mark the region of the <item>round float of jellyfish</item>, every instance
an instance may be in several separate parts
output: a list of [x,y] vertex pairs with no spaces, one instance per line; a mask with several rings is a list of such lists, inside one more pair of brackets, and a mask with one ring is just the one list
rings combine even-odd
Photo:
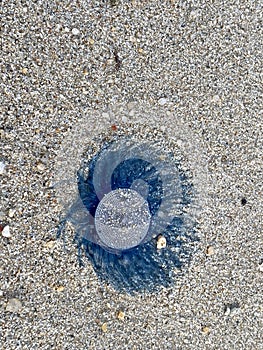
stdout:
[[[175,144],[165,141],[165,134],[154,132],[154,139],[137,137],[136,133],[129,135],[120,132],[113,137],[104,139],[96,153],[86,149],[82,156],[82,161],[77,173],[77,185],[78,195],[67,212],[66,219],[73,224],[76,234],[75,239],[79,248],[79,252],[84,251],[102,281],[108,281],[114,288],[131,293],[144,290],[152,291],[156,290],[161,286],[167,287],[174,282],[174,272],[178,270],[189,261],[192,253],[191,245],[197,241],[194,222],[189,225],[189,220],[185,216],[185,210],[192,202],[194,190],[190,178],[181,168],[181,156],[177,155]],[[160,235],[165,237],[167,243],[165,249],[157,249],[157,240]],[[80,256],[81,263],[84,257]]]

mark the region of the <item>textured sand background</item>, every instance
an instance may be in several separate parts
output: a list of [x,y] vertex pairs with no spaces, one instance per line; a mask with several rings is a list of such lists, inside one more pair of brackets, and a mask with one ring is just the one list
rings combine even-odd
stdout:
[[[0,5],[1,21],[1,96],[1,155],[1,212],[0,223],[3,229],[0,240],[0,343],[2,349],[199,349],[263,349],[263,309],[262,302],[263,272],[262,203],[262,25],[263,9],[260,1],[107,1],[23,1],[3,0]],[[89,263],[79,268],[76,248],[72,241],[74,234],[69,227],[66,251],[63,242],[55,240],[60,211],[50,186],[60,145],[71,132],[80,118],[97,109],[102,132],[107,123],[114,122],[114,114],[108,113],[112,106],[121,105],[120,114],[132,117],[131,108],[138,103],[155,108],[163,108],[172,111],[171,123],[185,125],[202,143],[208,169],[207,193],[200,221],[200,248],[194,257],[189,268],[176,282],[174,288],[162,290],[156,294],[131,296],[120,294],[105,284],[101,284]],[[189,136],[191,144],[195,142],[194,136]]]

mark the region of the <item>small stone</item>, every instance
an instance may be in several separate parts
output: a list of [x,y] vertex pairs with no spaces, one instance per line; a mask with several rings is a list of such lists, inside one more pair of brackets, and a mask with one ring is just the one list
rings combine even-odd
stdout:
[[189,18],[192,20],[196,19],[198,16],[198,11],[196,10],[192,10],[190,13]]
[[210,328],[208,326],[204,326],[202,329],[203,334],[207,335],[208,334],[210,333]]
[[12,218],[13,218],[15,213],[15,209],[9,209],[8,214],[9,217]]
[[58,286],[54,289],[58,292],[60,292],[64,291],[65,287],[61,285],[62,286]]
[[129,112],[129,116],[132,117],[135,115],[135,110],[133,109],[132,108]]
[[124,117],[123,115],[122,120],[123,123],[127,123],[128,119],[125,115]]
[[37,164],[37,169],[40,171],[44,171],[45,169],[45,164],[44,164],[40,162]]
[[105,323],[103,323],[101,327],[102,330],[105,334],[107,331],[107,324]]
[[50,256],[49,257],[48,255],[47,260],[50,264],[53,264],[54,263],[54,259]]
[[263,272],[263,263],[260,263],[259,266],[259,271],[262,272]]
[[225,316],[229,316],[231,312],[231,310],[229,306],[228,305],[225,309],[225,313],[224,314]]
[[107,119],[109,119],[109,113],[105,112],[102,113],[102,118]]
[[166,239],[164,236],[160,235],[157,240],[157,249],[161,249],[165,248],[167,244]]
[[4,162],[1,161],[0,164],[0,174],[1,176],[4,172],[5,166],[6,166]]
[[117,131],[118,128],[117,127],[114,123],[111,127],[111,130],[116,131]]
[[233,316],[239,312],[240,308],[240,307],[239,303],[235,302],[230,304],[225,305],[224,315],[227,316]]
[[138,52],[141,54],[144,54],[145,53],[143,49],[144,48],[138,48]]
[[158,101],[159,105],[162,106],[163,106],[168,102],[167,98],[160,98]]
[[90,38],[89,37],[88,42],[90,45],[94,45],[95,42],[93,38]]
[[2,236],[8,238],[12,237],[11,236],[10,229],[9,225],[8,225],[4,227],[2,231]]
[[219,96],[220,95],[214,95],[211,100],[212,100],[213,103],[219,105],[221,104],[221,100]]
[[13,312],[17,312],[22,308],[22,304],[20,300],[16,298],[13,298],[9,300],[6,306],[6,311]]
[[51,240],[47,242],[43,245],[47,248],[50,249],[51,249],[55,246],[56,242],[55,240]]
[[22,74],[26,75],[28,73],[28,69],[25,67],[21,69]]
[[206,254],[209,256],[213,255],[215,252],[213,246],[208,246],[206,250]]
[[123,321],[125,317],[125,313],[123,311],[119,311],[117,315],[117,318],[122,321]]
[[55,29],[56,32],[58,32],[62,29],[62,25],[60,24],[56,24]]
[[247,204],[247,199],[243,197],[241,200],[241,203],[243,206]]
[[80,33],[79,29],[75,28],[72,29],[72,34],[74,35],[78,35]]

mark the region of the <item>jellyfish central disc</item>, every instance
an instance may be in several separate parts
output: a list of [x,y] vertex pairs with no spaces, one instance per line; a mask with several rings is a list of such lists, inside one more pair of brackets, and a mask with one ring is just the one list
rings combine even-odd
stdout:
[[108,247],[118,250],[125,250],[136,246],[142,242],[148,232],[151,216],[147,202],[139,193],[134,190],[128,189],[117,189],[106,194],[100,202],[95,213],[95,222],[96,230],[102,242]]

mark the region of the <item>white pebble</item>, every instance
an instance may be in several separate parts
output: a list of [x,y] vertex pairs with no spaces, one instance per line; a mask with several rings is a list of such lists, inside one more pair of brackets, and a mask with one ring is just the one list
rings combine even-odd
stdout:
[[8,238],[10,238],[11,237],[10,228],[8,224],[7,226],[5,226],[2,232],[2,236]]
[[5,164],[4,162],[0,162],[0,174],[1,176],[4,172],[4,169],[6,165]]
[[160,106],[161,105],[162,106],[166,104],[168,100],[166,99],[168,98],[160,98],[158,102]]
[[72,34],[74,35],[78,35],[80,33],[79,29],[75,28],[72,29]]
[[51,240],[47,242],[43,245],[47,248],[50,249],[54,248],[55,244],[56,244],[56,240]]
[[8,214],[9,217],[12,218],[13,218],[15,213],[15,209],[9,209]]
[[129,112],[129,116],[132,117],[135,115],[135,110],[133,109],[132,108]]
[[231,314],[231,310],[230,307],[226,307],[225,312],[225,316],[229,316]]
[[125,123],[128,121],[127,117],[125,116],[122,117],[122,122]]
[[22,308],[22,304],[20,300],[16,298],[13,298],[9,300],[6,306],[6,311],[13,312],[17,312]]
[[159,236],[157,240],[157,249],[162,249],[166,247],[166,238],[163,236]]
[[219,95],[214,95],[211,100],[212,100],[212,103],[219,105],[221,104],[221,100]]
[[37,169],[40,171],[44,171],[45,169],[45,164],[41,163],[38,163],[37,165]]
[[107,119],[108,121],[109,117],[109,113],[105,112],[102,113],[102,118],[105,119]]
[[58,32],[61,30],[62,26],[61,24],[57,24],[55,28],[55,31]]

